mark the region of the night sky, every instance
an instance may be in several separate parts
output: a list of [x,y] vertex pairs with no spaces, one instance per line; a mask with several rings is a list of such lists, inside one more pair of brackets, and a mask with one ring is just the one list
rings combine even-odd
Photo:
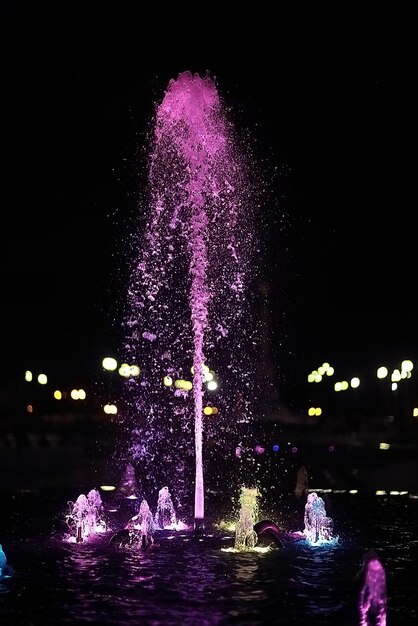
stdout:
[[11,8],[3,9],[1,104],[2,200],[1,299],[2,367],[13,375],[27,367],[65,373],[92,372],[107,351],[118,349],[120,339],[114,313],[126,287],[123,270],[126,241],[144,181],[144,148],[156,101],[160,101],[169,80],[185,70],[215,76],[220,94],[238,125],[253,138],[252,149],[265,170],[271,187],[265,210],[268,227],[262,247],[270,264],[262,271],[271,285],[272,346],[280,377],[292,386],[297,369],[306,372],[326,360],[352,373],[357,369],[373,369],[383,361],[418,358],[418,334],[416,328],[416,250],[418,73],[416,67],[416,2],[405,2],[392,13],[368,15],[360,34],[356,15],[349,16],[344,31],[324,28],[326,40],[316,31],[284,39],[285,24],[261,46],[247,32],[237,44],[227,40],[184,42],[156,38],[151,44],[143,42],[147,25],[143,23],[136,34],[128,14],[107,15],[107,21],[78,24],[77,15],[50,15],[48,24],[38,10],[20,15]]

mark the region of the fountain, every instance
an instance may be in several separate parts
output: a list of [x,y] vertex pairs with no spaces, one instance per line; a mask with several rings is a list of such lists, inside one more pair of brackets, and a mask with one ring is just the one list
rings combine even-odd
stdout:
[[359,602],[360,626],[386,626],[387,597],[386,586],[386,574],[383,566],[374,550],[370,549],[363,555],[363,565],[361,573],[363,578],[362,585],[360,592]]
[[138,543],[144,548],[148,548],[154,543],[153,534],[155,530],[155,526],[153,517],[147,501],[145,499],[141,502],[138,514],[129,521],[126,527],[129,530],[139,531]]
[[80,494],[75,502],[68,502],[69,510],[65,517],[65,520],[70,530],[70,534],[65,537],[68,542],[73,542],[80,543],[99,533],[106,532],[106,524],[103,518],[103,506],[100,494],[95,488],[88,492],[88,495]]
[[[194,499],[194,528],[204,527],[204,479],[203,436],[210,442],[210,454],[233,455],[238,441],[240,426],[234,418],[233,406],[240,399],[240,423],[247,424],[252,417],[250,402],[254,397],[252,372],[256,347],[254,324],[250,322],[254,289],[249,289],[249,280],[257,281],[253,209],[257,206],[253,182],[257,175],[249,153],[242,149],[213,80],[184,71],[169,84],[162,101],[157,108],[149,155],[145,223],[142,237],[131,237],[133,264],[124,317],[125,335],[124,352],[131,362],[141,362],[141,376],[126,381],[127,390],[123,412],[129,441],[123,453],[137,464],[143,493],[148,492],[176,477],[175,486],[179,500],[184,501],[191,481],[191,462],[194,461],[195,488]],[[215,364],[221,373],[220,379],[213,369]],[[223,482],[222,467],[217,481]],[[194,450],[190,444],[194,433]],[[209,407],[203,406],[207,396]]]
[[3,550],[2,544],[0,544],[0,577],[2,576],[5,571],[7,562],[7,559],[5,554]]
[[238,521],[236,525],[234,546],[235,550],[242,551],[254,549],[257,542],[257,535],[254,530],[254,526],[258,513],[258,504],[257,499],[259,494],[257,488],[248,488],[244,486],[241,489],[239,501],[240,501],[240,509]]
[[310,543],[315,544],[331,541],[333,538],[333,520],[326,515],[325,502],[316,492],[308,493],[308,495],[304,513],[304,527],[303,534]]
[[158,529],[175,528],[177,523],[175,510],[173,505],[172,498],[167,486],[166,486],[159,490],[157,508],[155,515],[155,523]]
[[[222,551],[229,552],[249,552],[254,551],[261,552],[265,552],[275,549],[284,547],[279,527],[272,520],[265,520],[257,521],[259,506],[258,502],[259,492],[256,487],[250,487],[242,486],[240,492],[239,499],[240,507],[238,520],[234,526],[235,534],[233,547],[222,548]],[[229,529],[229,524],[221,523],[219,527]]]

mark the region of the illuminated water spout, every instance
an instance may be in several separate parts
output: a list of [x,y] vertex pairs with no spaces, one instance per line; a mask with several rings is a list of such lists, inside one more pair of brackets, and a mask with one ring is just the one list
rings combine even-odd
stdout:
[[[128,293],[128,310],[125,316],[126,337],[124,351],[133,362],[142,358],[140,378],[126,381],[128,411],[132,424],[132,438],[129,453],[139,467],[138,476],[162,484],[176,475],[176,489],[180,490],[188,475],[186,469],[190,455],[190,434],[194,434],[195,475],[194,508],[195,529],[204,525],[204,491],[203,430],[214,427],[203,421],[203,397],[205,393],[205,362],[223,361],[223,390],[217,392],[217,397],[224,393],[222,407],[228,417],[238,395],[242,395],[246,419],[250,418],[249,401],[252,385],[254,330],[249,313],[248,280],[256,275],[254,245],[251,217],[252,209],[247,161],[239,149],[214,82],[211,78],[184,72],[175,80],[171,80],[162,101],[157,108],[149,158],[147,208],[149,215]],[[191,366],[194,378],[180,389],[171,382],[189,378]],[[220,446],[223,426],[220,419],[215,419]],[[147,483],[144,491],[156,486]]]
[[258,539],[257,534],[254,529],[254,525],[258,514],[258,490],[255,488],[247,488],[243,486],[240,493],[240,507],[239,518],[236,526],[234,548],[239,551],[245,551],[254,549]]
[[153,516],[147,501],[145,499],[141,502],[138,514],[129,521],[125,528],[129,530],[137,531],[138,534],[137,541],[142,547],[147,548],[153,545],[154,541],[153,536],[155,529],[155,525]]
[[308,541],[313,544],[318,544],[324,542],[330,542],[333,538],[333,520],[326,515],[325,503],[323,499],[318,496],[316,492],[308,494],[304,515],[304,529],[303,533]]
[[69,510],[66,516],[66,522],[70,530],[70,534],[67,541],[81,543],[89,538],[93,535],[106,531],[106,524],[103,518],[103,506],[100,494],[95,488],[88,492],[88,495],[80,494],[75,502],[68,502]]
[[2,544],[0,544],[0,577],[2,577],[6,569],[7,559],[2,547]]
[[377,555],[373,550],[368,550],[363,557],[362,578],[362,585],[360,593],[359,602],[360,626],[386,626],[387,597],[386,584],[386,575],[385,570]]
[[155,515],[155,521],[157,528],[162,529],[175,526],[176,522],[176,516],[174,506],[172,500],[171,495],[167,486],[166,486],[159,490],[157,505],[157,509]]

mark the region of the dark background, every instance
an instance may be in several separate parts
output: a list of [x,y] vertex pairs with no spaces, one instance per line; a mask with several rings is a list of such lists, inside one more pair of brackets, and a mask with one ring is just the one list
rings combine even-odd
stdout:
[[284,396],[297,396],[299,381],[326,359],[336,367],[341,377],[373,371],[381,364],[399,366],[402,359],[417,357],[416,302],[417,111],[418,99],[416,59],[417,6],[415,1],[326,10],[300,8],[294,13],[239,15],[232,25],[211,6],[211,16],[183,22],[180,15],[159,17],[109,8],[96,12],[71,6],[51,9],[2,7],[1,93],[2,217],[1,258],[1,345],[2,379],[11,379],[28,368],[67,378],[97,374],[104,354],[120,347],[116,304],[125,295],[124,253],[144,180],[145,140],[156,104],[161,100],[169,80],[185,70],[215,76],[221,97],[231,109],[238,128],[247,129],[253,139],[252,148],[270,180],[264,246],[269,263],[261,272],[271,285],[270,300],[273,355]]

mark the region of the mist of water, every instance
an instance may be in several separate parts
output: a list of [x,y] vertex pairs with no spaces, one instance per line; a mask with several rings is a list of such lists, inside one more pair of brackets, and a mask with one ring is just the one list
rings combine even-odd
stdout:
[[[137,475],[148,485],[144,490],[149,491],[158,484],[168,484],[174,493],[186,490],[191,481],[190,469],[193,458],[195,475],[194,517],[197,522],[204,519],[204,436],[211,452],[222,450],[226,456],[232,455],[239,440],[239,422],[246,423],[251,419],[254,396],[253,380],[256,344],[251,282],[257,280],[257,259],[254,226],[256,174],[250,175],[250,150],[240,141],[212,78],[184,72],[170,82],[163,98],[157,107],[149,147],[147,188],[144,192],[142,209],[146,212],[146,225],[140,234],[134,233],[130,244],[134,258],[125,314],[125,355],[141,367],[141,377],[127,381],[125,421],[129,436],[129,456],[137,466]],[[204,407],[215,408],[211,417],[204,415]],[[209,383],[219,386],[211,392]],[[229,439],[233,431],[237,441]]]

